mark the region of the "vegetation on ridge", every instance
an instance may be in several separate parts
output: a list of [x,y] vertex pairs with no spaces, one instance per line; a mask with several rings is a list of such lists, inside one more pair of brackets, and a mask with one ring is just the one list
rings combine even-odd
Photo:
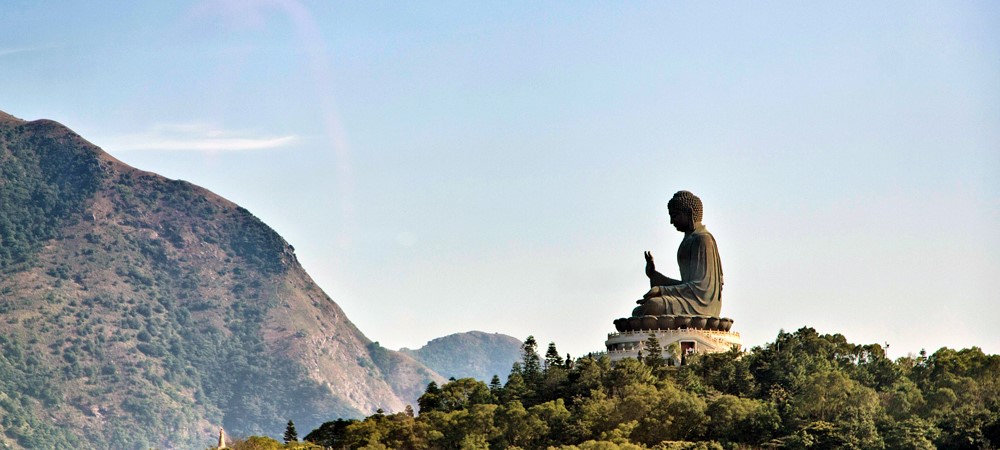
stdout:
[[774,448],[795,449],[991,449],[1000,447],[1000,357],[974,348],[956,351],[945,347],[930,355],[910,356],[891,361],[880,346],[849,344],[841,334],[821,335],[809,327],[790,333],[781,332],[773,343],[744,352],[696,355],[680,368],[666,366],[661,358],[626,359],[612,365],[606,356],[562,360],[554,350],[541,359],[531,336],[525,341],[522,361],[514,365],[505,385],[496,379],[488,385],[473,379],[457,379],[441,386],[431,383],[419,401],[421,413],[374,414],[364,419],[330,421],[307,435],[305,439],[333,449],[531,449],[535,448],[597,450],[630,449],[724,449]]
[[331,416],[359,417],[381,405],[402,410],[401,392],[412,392],[413,399],[436,374],[401,354],[380,355],[376,362],[365,338],[298,265],[290,245],[248,211],[195,185],[127,167],[58,123],[44,120],[31,122],[0,120],[0,448],[60,449],[65,448],[198,448],[222,426],[238,435],[256,434],[280,435],[288,418],[309,429]]
[[512,363],[519,360],[521,341],[508,335],[475,331],[458,333],[431,340],[421,348],[414,350],[404,348],[399,351],[411,356],[445,377],[453,378],[475,378],[481,380],[489,380],[492,375],[507,373]]
[[[44,242],[59,236],[64,225],[81,219],[85,203],[90,199],[100,184],[102,174],[98,161],[94,158],[84,158],[74,152],[64,150],[65,140],[42,133],[25,133],[25,128],[32,125],[23,124],[16,127],[0,127],[0,269],[5,272],[18,263],[27,263]],[[45,123],[32,127],[38,128]]]

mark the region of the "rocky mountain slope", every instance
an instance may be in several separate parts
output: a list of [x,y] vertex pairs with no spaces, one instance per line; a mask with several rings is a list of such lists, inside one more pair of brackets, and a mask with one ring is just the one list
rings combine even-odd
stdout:
[[503,382],[510,372],[513,363],[521,359],[521,341],[511,336],[497,333],[486,333],[478,331],[470,331],[433,339],[421,348],[414,350],[403,348],[400,352],[411,356],[445,377],[463,378],[470,377],[489,382],[493,375],[498,375]]
[[48,120],[24,121],[0,112],[0,448],[206,448],[221,425],[232,435],[280,434],[289,418],[306,431],[331,418],[356,416],[376,410],[399,411],[416,398],[429,381],[444,381],[438,374],[406,354],[383,349],[365,337],[301,268],[292,249],[281,237],[246,210],[202,188],[127,166],[60,124]]

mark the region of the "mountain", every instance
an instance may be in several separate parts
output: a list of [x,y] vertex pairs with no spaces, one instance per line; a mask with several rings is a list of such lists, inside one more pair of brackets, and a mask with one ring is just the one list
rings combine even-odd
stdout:
[[404,348],[399,351],[410,356],[446,377],[463,378],[470,377],[489,382],[494,374],[505,380],[511,369],[513,363],[521,359],[521,341],[511,336],[497,333],[490,334],[479,331],[462,332],[431,340],[417,351]]
[[357,417],[377,410],[399,411],[416,399],[428,382],[444,378],[406,354],[383,349],[363,335],[299,265],[291,245],[245,209],[194,184],[138,170],[122,163],[62,125],[50,120],[23,121],[0,111],[0,448],[206,448],[223,425],[230,435],[266,434],[279,437],[289,418],[305,431],[335,417]]

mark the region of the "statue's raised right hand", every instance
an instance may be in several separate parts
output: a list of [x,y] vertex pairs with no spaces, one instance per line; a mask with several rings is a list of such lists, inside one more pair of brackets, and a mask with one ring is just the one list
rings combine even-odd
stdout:
[[644,256],[646,261],[645,270],[646,275],[651,278],[656,273],[654,260],[652,255],[650,251],[645,251]]

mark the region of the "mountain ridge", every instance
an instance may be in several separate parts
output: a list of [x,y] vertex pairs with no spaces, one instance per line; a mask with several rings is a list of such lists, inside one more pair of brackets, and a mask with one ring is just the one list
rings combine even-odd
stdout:
[[[295,419],[305,430],[333,417],[359,416],[376,410],[399,411],[418,396],[428,381],[443,381],[442,377],[409,356],[374,346],[300,267],[291,246],[247,210],[199,186],[129,167],[58,122],[45,119],[27,122],[0,111],[0,333],[3,337],[0,369],[10,373],[0,390],[12,394],[0,402],[9,423],[1,423],[0,444],[15,448],[62,448],[81,444],[107,448],[184,448],[201,445],[221,425],[234,434],[280,434],[286,419]],[[144,431],[132,437],[126,430]]]
[[415,350],[401,347],[400,352],[411,356],[443,376],[453,378],[474,378],[488,382],[495,374],[504,380],[511,369],[513,363],[520,360],[522,341],[509,335],[477,331],[461,332],[433,339],[420,348]]

